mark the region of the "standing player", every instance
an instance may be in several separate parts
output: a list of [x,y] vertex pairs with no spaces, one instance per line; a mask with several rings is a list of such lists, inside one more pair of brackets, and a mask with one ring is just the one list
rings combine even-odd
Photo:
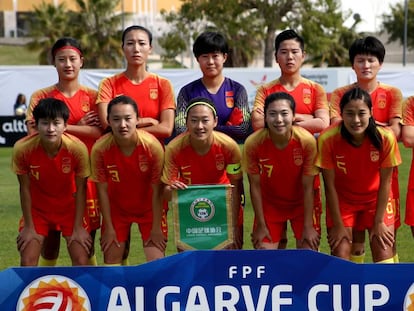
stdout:
[[41,99],[32,112],[37,132],[18,141],[13,148],[12,167],[18,178],[20,186],[20,199],[23,217],[17,241],[17,245],[21,256],[21,266],[37,266],[43,242],[51,228],[59,227],[66,240],[68,249],[73,265],[87,265],[92,239],[82,225],[82,218],[85,210],[86,194],[86,181],[89,174],[89,160],[87,148],[82,142],[73,136],[65,133],[69,112],[64,102],[53,98]]
[[[68,37],[63,37],[56,41],[51,50],[52,60],[58,75],[58,82],[51,86],[36,91],[32,94],[26,120],[29,134],[37,132],[32,112],[41,99],[51,97],[61,100],[66,104],[69,109],[70,113],[67,125],[66,131],[82,140],[86,145],[90,151],[95,140],[100,136],[102,131],[95,105],[97,91],[79,84],[79,74],[84,62],[82,49],[79,43],[76,39]],[[93,182],[88,181],[87,185],[86,206],[84,225],[94,239],[96,234],[96,230],[100,228],[100,215],[98,202],[96,192],[96,188]],[[40,262],[40,266],[55,266],[58,257],[60,242],[60,232],[59,228],[51,228],[42,248],[42,256]],[[96,257],[92,248],[89,264],[96,265]]]
[[393,263],[393,248],[395,243],[394,228],[394,211],[388,208],[388,203],[392,197],[391,182],[393,168],[399,165],[401,161],[398,145],[393,132],[389,129],[376,125],[372,115],[372,106],[370,94],[359,87],[348,90],[342,97],[340,103],[341,116],[343,120],[322,132],[318,139],[318,156],[316,164],[321,168],[324,180],[326,199],[328,210],[327,217],[328,239],[332,254],[350,260],[353,237],[353,229],[360,231],[368,230],[372,255],[374,262]]
[[[199,35],[196,39],[193,46],[193,52],[203,74],[202,78],[193,81],[181,88],[177,98],[177,109],[175,121],[175,130],[176,134],[180,134],[186,130],[186,117],[185,112],[189,102],[194,98],[199,97],[207,98],[213,102],[217,112],[218,123],[215,129],[228,135],[239,143],[243,143],[250,132],[251,125],[250,120],[250,113],[247,92],[244,86],[237,82],[224,76],[223,71],[223,66],[227,59],[229,49],[226,39],[221,33],[217,32],[206,31]],[[239,217],[238,224],[241,235],[243,232],[243,216],[244,194],[243,179],[240,179],[240,188],[242,191],[242,205],[239,212]]]
[[170,199],[172,190],[177,189],[185,189],[187,185],[206,184],[232,184],[233,209],[233,224],[235,224],[234,232],[235,242],[233,248],[240,249],[243,241],[240,230],[238,228],[237,223],[240,207],[240,181],[243,177],[241,169],[241,153],[238,144],[226,134],[214,130],[218,122],[217,113],[213,102],[206,98],[197,97],[191,100],[188,104],[186,111],[186,125],[188,130],[175,138],[168,144],[166,148],[164,169],[163,170],[162,181],[165,185],[164,190],[166,196]]
[[193,52],[203,74],[202,78],[193,81],[181,88],[177,98],[177,109],[175,121],[175,128],[176,134],[180,134],[187,129],[185,112],[190,100],[196,97],[202,97],[210,99],[215,105],[217,111],[218,123],[215,129],[228,135],[242,144],[249,133],[250,127],[250,114],[246,89],[240,83],[228,78],[223,75],[223,66],[227,59],[228,51],[228,45],[226,39],[221,33],[207,31],[199,35],[196,39],[193,46]]
[[[382,83],[377,79],[377,75],[382,66],[385,55],[385,46],[376,38],[368,35],[367,37],[355,40],[349,49],[349,55],[353,70],[355,71],[357,82],[334,90],[330,99],[330,116],[332,124],[341,120],[340,109],[339,103],[344,93],[350,89],[358,86],[370,94],[373,106],[373,116],[377,125],[391,127],[398,141],[401,134],[402,102],[402,96],[401,92],[398,88]],[[352,255],[351,260],[358,263],[364,262],[365,252],[365,231],[353,233]],[[397,167],[393,173],[392,189],[393,195],[393,199],[390,203],[395,211],[395,231],[400,225],[400,209],[398,173]],[[398,263],[398,255],[394,249],[394,260]]]
[[[293,124],[303,127],[313,134],[318,134],[329,125],[329,111],[326,93],[321,85],[305,78],[300,74],[300,69],[305,59],[304,39],[293,30],[286,30],[277,35],[275,42],[275,59],[281,70],[281,76],[277,79],[258,88],[254,103],[252,114],[252,124],[254,131],[263,128],[265,124],[264,119],[264,104],[266,97],[275,92],[286,92],[293,96],[296,104],[295,120]],[[320,219],[322,211],[322,207],[320,181],[319,175],[316,175],[314,185],[314,221],[320,229]],[[279,248],[285,248],[287,241],[285,232],[283,239],[279,242]]]
[[320,239],[320,233],[313,227],[313,179],[320,172],[314,164],[317,153],[316,141],[312,134],[301,127],[293,125],[295,116],[295,102],[292,96],[284,92],[276,92],[267,97],[264,104],[265,128],[257,131],[247,138],[244,146],[243,159],[243,168],[249,176],[251,201],[255,212],[255,222],[252,237],[253,246],[257,249],[277,249],[280,240],[285,230],[285,224],[289,219],[296,239],[296,247],[318,250]]
[[[104,128],[108,126],[107,119],[107,104],[114,98],[120,95],[130,96],[138,104],[139,114],[138,127],[152,134],[162,142],[171,136],[174,128],[175,102],[173,88],[169,80],[148,71],[147,70],[149,56],[152,51],[152,34],[147,28],[137,25],[133,25],[124,30],[122,36],[122,48],[127,64],[126,70],[120,73],[102,80],[99,87],[97,102],[100,120]],[[167,231],[167,225],[166,214],[169,207],[164,203],[165,214],[163,216],[163,224]],[[127,241],[124,258],[124,264],[128,265],[128,255],[129,245]]]
[[91,157],[92,177],[97,186],[103,219],[101,242],[105,265],[121,265],[126,243],[128,239],[132,223],[137,223],[141,233],[146,260],[149,261],[164,257],[166,242],[166,232],[162,232],[162,195],[160,181],[164,158],[163,147],[153,135],[136,128],[139,122],[137,105],[134,100],[126,96],[119,96],[110,101],[108,105],[108,123],[112,132],[105,135],[93,145]]
[[143,129],[157,137],[160,141],[171,136],[174,126],[175,102],[173,89],[171,83],[166,79],[157,75],[147,71],[147,62],[152,50],[152,35],[149,30],[141,26],[133,25],[124,30],[122,36],[122,47],[127,64],[126,70],[120,73],[102,80],[99,87],[97,102],[100,120],[104,128],[108,126],[107,117],[107,104],[114,98],[120,95],[125,95],[134,99],[139,105],[139,119],[138,128]]
[[[401,139],[404,144],[406,148],[413,148],[413,155],[414,153],[414,96],[410,96],[404,101],[403,108],[403,122]],[[412,236],[414,237],[414,160],[411,163],[410,173],[408,181],[406,198],[406,202],[405,223],[411,227]]]

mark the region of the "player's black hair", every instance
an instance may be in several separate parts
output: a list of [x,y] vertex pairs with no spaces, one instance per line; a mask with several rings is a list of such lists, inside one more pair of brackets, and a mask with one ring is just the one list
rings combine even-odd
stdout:
[[127,34],[131,31],[135,30],[139,30],[143,31],[148,35],[149,43],[150,47],[152,45],[152,41],[153,37],[151,31],[148,29],[142,26],[138,25],[133,25],[128,27],[123,31],[122,36],[122,47],[124,46],[125,42],[125,38]]
[[193,45],[193,53],[196,58],[203,54],[219,52],[225,54],[227,54],[229,50],[228,45],[226,39],[222,33],[210,31],[206,31],[199,35],[196,39]]
[[33,116],[37,125],[40,119],[46,119],[53,120],[60,117],[63,118],[64,122],[66,123],[69,117],[70,112],[66,104],[62,101],[58,99],[54,98],[45,98],[40,100],[38,104],[33,110]]
[[275,41],[275,52],[276,54],[282,42],[288,40],[292,40],[292,39],[298,42],[299,42],[301,50],[304,51],[305,47],[304,39],[292,29],[288,29],[288,30],[283,31],[276,36]]
[[138,106],[134,99],[133,99],[130,97],[125,95],[121,95],[114,98],[108,103],[107,110],[107,120],[109,120],[109,117],[113,107],[114,106],[118,104],[131,105],[136,113],[137,115],[137,117],[139,117]]
[[386,51],[384,46],[380,40],[375,37],[371,36],[366,37],[355,40],[349,49],[349,58],[352,65],[356,56],[360,54],[365,55],[372,55],[378,58],[380,64],[382,64],[384,60]]

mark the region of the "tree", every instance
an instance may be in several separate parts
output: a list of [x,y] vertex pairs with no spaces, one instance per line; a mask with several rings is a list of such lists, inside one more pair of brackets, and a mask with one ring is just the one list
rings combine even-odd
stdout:
[[[225,66],[234,67],[245,67],[252,61],[257,52],[261,50],[261,44],[263,36],[261,26],[257,21],[254,11],[245,9],[242,5],[243,1],[235,0],[220,1],[218,0],[209,1],[205,0],[184,0],[184,1],[178,13],[172,12],[169,13],[163,12],[163,16],[170,25],[174,32],[178,33],[180,38],[187,43],[191,43],[203,30],[216,30],[222,32],[229,42],[230,53]],[[163,36],[172,36],[168,33]],[[166,49],[165,43],[162,47]]]
[[[381,29],[381,33],[387,32],[389,36],[387,43],[394,42],[400,42],[402,45],[404,42],[404,18],[405,14],[404,2],[395,4],[395,6],[390,5],[390,14],[383,14],[382,17],[383,21]],[[407,29],[409,34],[414,33],[414,0],[408,0],[408,10]],[[414,36],[410,35],[407,38],[407,45],[410,49],[414,48]]]
[[123,61],[123,56],[121,46],[121,31],[122,14],[115,15],[114,13],[121,0],[75,0],[80,10],[76,13],[78,20],[74,32],[75,38],[79,39],[83,47],[86,47],[85,53],[86,65],[92,68],[117,68],[122,67]]
[[58,38],[65,36],[70,36],[79,40],[84,50],[85,63],[84,66],[91,68],[117,68],[122,66],[123,57],[120,40],[121,34],[120,26],[122,15],[113,15],[120,0],[75,0],[78,7],[76,12],[67,10],[66,6],[62,3],[56,6],[42,2],[39,6],[34,8],[34,17],[31,21],[29,35],[34,39],[27,47],[33,50],[40,49],[39,64],[51,64],[51,60],[49,56],[51,47]]
[[283,29],[288,25],[289,17],[299,14],[301,6],[307,1],[284,0],[260,1],[251,0],[247,1],[242,1],[242,6],[250,10],[254,10],[262,28],[264,41],[264,67],[271,67],[274,61],[274,43],[277,29]]
[[[264,50],[264,67],[271,67],[274,61],[274,42],[277,31],[286,29],[287,27],[299,30],[305,39],[310,62],[316,66],[340,66],[348,63],[347,50],[350,43],[358,35],[355,31],[355,25],[361,21],[357,19],[350,30],[342,25],[348,16],[342,16],[339,5],[339,0],[304,0],[300,1],[292,0],[230,0],[226,1],[190,0],[184,0],[178,13],[163,14],[170,26],[170,32],[164,36],[170,36],[175,31],[184,42],[191,43],[193,38],[203,29],[211,28],[220,30],[228,39],[231,50],[227,65],[244,67],[248,65],[257,54]],[[162,46],[166,49],[172,47]]]
[[66,35],[71,35],[68,32],[68,26],[70,23],[71,18],[64,3],[62,3],[55,7],[54,5],[43,2],[38,6],[34,8],[34,18],[30,22],[30,30],[29,35],[34,39],[27,46],[29,50],[40,50],[39,57],[39,64],[44,65],[51,64],[50,54],[50,50],[55,41],[59,38]]
[[353,41],[362,35],[356,32],[356,26],[362,21],[359,15],[354,15],[354,23],[349,29],[344,26],[344,21],[351,16],[352,12],[341,12],[340,7],[339,0],[318,0],[307,3],[303,5],[301,14],[296,22],[301,34],[304,38],[306,45],[306,49],[308,57],[306,61],[316,67],[327,66],[331,67],[350,66],[348,50]]

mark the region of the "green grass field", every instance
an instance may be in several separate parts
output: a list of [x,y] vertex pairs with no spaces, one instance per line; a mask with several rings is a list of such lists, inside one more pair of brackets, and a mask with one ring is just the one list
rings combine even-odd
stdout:
[[[0,257],[0,269],[2,270],[6,268],[19,265],[19,254],[16,248],[17,225],[21,214],[19,203],[19,196],[17,179],[10,169],[11,148],[0,148]],[[406,225],[402,225],[397,235],[399,257],[401,262],[414,262],[414,253],[412,250],[414,245],[414,241],[411,235],[410,228]],[[400,145],[400,149],[402,154],[403,162],[399,169],[401,195],[402,219],[404,217],[406,189],[411,159],[411,150],[407,149]],[[137,228],[135,225],[132,230],[132,237],[130,255],[129,260],[131,265],[141,264],[145,261]],[[245,238],[244,249],[252,249],[251,243],[249,238],[253,219],[253,212],[248,194],[247,195],[245,214]],[[176,253],[172,232],[172,214],[170,211],[169,215],[170,233],[170,237],[167,250],[167,256]],[[63,239],[58,265],[70,265],[70,261],[67,252]],[[323,229],[321,248],[321,252],[325,253],[329,253],[329,247],[327,246],[326,231]],[[96,245],[98,263],[102,265],[102,257],[97,240]],[[289,248],[294,248],[294,240],[291,235],[289,229]],[[366,262],[372,262],[369,250],[367,253]],[[247,179],[245,188],[248,189]]]

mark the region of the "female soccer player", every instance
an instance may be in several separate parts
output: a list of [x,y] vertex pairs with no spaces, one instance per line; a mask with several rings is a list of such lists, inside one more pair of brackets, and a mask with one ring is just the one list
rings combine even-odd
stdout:
[[85,210],[86,194],[86,181],[90,172],[88,152],[87,148],[80,140],[73,136],[65,133],[69,116],[69,110],[63,101],[52,98],[40,99],[37,106],[32,111],[37,132],[18,141],[13,148],[12,167],[18,178],[20,186],[20,197],[23,219],[17,241],[18,249],[21,253],[21,266],[37,266],[43,242],[48,233],[50,228],[59,228],[67,242],[68,249],[73,265],[87,265],[92,239],[82,225],[82,218]]
[[285,92],[276,92],[266,97],[264,105],[265,128],[257,131],[247,138],[244,146],[243,157],[243,170],[247,172],[249,178],[251,199],[255,215],[255,222],[252,235],[253,246],[257,249],[277,249],[284,232],[286,222],[290,221],[296,240],[296,247],[318,250],[320,239],[320,233],[314,227],[312,214],[314,205],[313,182],[319,170],[314,164],[317,153],[316,141],[313,135],[302,127],[294,126],[295,110],[295,102],[293,97]]
[[394,133],[388,128],[377,126],[372,114],[372,104],[370,94],[358,87],[346,91],[340,102],[342,121],[325,130],[318,138],[318,152],[317,165],[321,168],[324,179],[326,199],[329,213],[327,217],[328,241],[333,255],[350,260],[353,228],[359,231],[368,230],[370,238],[370,245],[374,262],[393,263],[394,231],[394,211],[389,206],[392,196],[391,184],[392,170],[402,162]]
[[[169,80],[148,71],[147,66],[148,58],[152,51],[152,34],[147,28],[137,25],[133,25],[124,30],[122,36],[122,48],[127,64],[125,71],[102,80],[99,87],[97,102],[100,120],[104,128],[108,127],[107,116],[107,104],[114,98],[119,95],[125,95],[131,97],[138,105],[139,113],[138,128],[142,129],[154,135],[162,143],[172,135],[174,126],[175,108],[176,108],[173,87]],[[167,231],[166,214],[169,207],[164,203],[163,225]],[[129,244],[127,241],[124,257],[124,264],[128,265],[128,256]]]
[[[252,124],[254,131],[263,128],[265,124],[264,119],[264,102],[267,96],[275,92],[286,92],[293,96],[296,104],[295,119],[295,124],[304,128],[313,134],[317,135],[324,129],[329,126],[329,110],[326,93],[322,85],[305,78],[301,74],[301,68],[306,56],[304,39],[292,29],[287,29],[276,36],[275,41],[275,59],[280,69],[280,76],[276,79],[266,84],[259,87],[257,91],[252,112]],[[322,210],[320,178],[318,174],[314,181],[314,220],[320,227],[320,222]],[[286,232],[279,244],[279,249],[286,248],[287,243]]]
[[241,162],[241,153],[238,144],[231,138],[225,134],[214,130],[218,122],[216,109],[212,101],[206,98],[197,97],[191,100],[188,104],[186,111],[186,119],[187,131],[173,139],[166,147],[165,161],[162,178],[162,181],[165,185],[164,189],[166,197],[170,198],[172,190],[177,189],[185,189],[187,185],[204,184],[232,184],[233,210],[233,218],[235,242],[233,248],[241,248],[242,242],[242,238],[241,233],[238,229],[237,223],[240,207],[240,179],[242,179]]
[[[33,110],[42,98],[52,97],[61,100],[68,106],[70,113],[67,123],[66,131],[82,140],[87,146],[90,151],[94,142],[101,135],[102,131],[95,105],[97,91],[80,84],[79,79],[79,74],[84,62],[83,52],[79,42],[75,38],[63,37],[56,41],[51,50],[52,60],[58,75],[58,83],[36,91],[32,94],[26,118],[29,134],[36,132],[37,129],[34,127]],[[84,223],[86,229],[90,232],[92,237],[95,238],[96,231],[100,226],[100,214],[96,192],[96,188],[93,182],[88,181],[87,185],[86,208]],[[60,242],[60,232],[59,228],[51,228],[48,236],[44,241],[40,263],[41,266],[55,266],[58,257]],[[96,265],[96,258],[92,249],[89,265]]]
[[[335,89],[331,94],[330,103],[330,112],[331,124],[335,123],[341,120],[340,109],[340,101],[344,93],[350,89],[358,86],[370,94],[373,106],[372,113],[377,125],[391,127],[398,140],[401,134],[402,102],[403,98],[400,90],[394,86],[388,85],[378,81],[378,73],[381,69],[384,61],[386,51],[384,46],[381,41],[371,35],[366,37],[355,40],[349,49],[349,58],[357,78],[357,82]],[[352,262],[360,263],[364,262],[365,252],[365,231],[353,231],[352,255],[351,258]],[[389,203],[393,205],[395,216],[395,236],[400,225],[400,201],[398,175],[398,169],[393,170],[392,185],[393,200]],[[394,261],[398,263],[398,254],[394,249]]]
[[127,64],[126,70],[120,73],[102,80],[99,87],[97,102],[99,112],[100,120],[104,128],[108,125],[107,118],[107,106],[110,100],[119,95],[125,95],[134,99],[136,103],[139,103],[139,117],[138,127],[143,129],[157,137],[160,141],[171,136],[174,125],[175,105],[174,92],[171,84],[169,80],[147,71],[147,62],[152,50],[152,35],[149,30],[141,26],[134,25],[125,29],[122,35],[122,47]]
[[[193,45],[193,53],[199,65],[202,74],[201,78],[193,81],[181,88],[177,98],[177,112],[175,120],[175,134],[179,134],[183,132],[187,129],[185,112],[191,99],[198,97],[202,97],[210,99],[214,104],[217,111],[218,122],[215,130],[226,134],[238,142],[243,143],[251,131],[250,113],[247,92],[244,86],[237,82],[224,76],[223,72],[223,68],[228,56],[229,49],[226,38],[220,32],[206,31],[199,35],[196,39]],[[240,233],[243,234],[243,207],[240,208],[238,224]],[[241,199],[244,206],[244,194],[243,181],[241,178],[240,185],[242,192],[242,197]]]
[[177,114],[175,120],[175,128],[176,134],[180,134],[186,130],[186,119],[185,112],[190,100],[196,97],[202,97],[207,98],[214,102],[218,118],[218,123],[215,129],[228,135],[239,142],[244,142],[250,131],[250,112],[247,93],[245,87],[235,81],[224,76],[223,72],[223,68],[228,56],[228,45],[224,36],[218,32],[206,31],[199,35],[196,39],[193,46],[193,52],[202,73],[202,78],[195,80],[184,86],[180,89],[177,99]]
[[136,128],[139,122],[137,105],[132,98],[125,96],[119,96],[110,101],[108,105],[108,121],[111,131],[98,140],[93,147],[91,155],[92,178],[97,183],[97,187],[103,219],[101,242],[104,258],[104,263],[108,265],[121,265],[126,243],[128,239],[131,225],[137,222],[141,233],[146,260],[149,261],[164,257],[167,236],[162,230],[161,220],[162,216],[162,195],[160,181],[164,158],[164,152],[161,143],[151,134]]

